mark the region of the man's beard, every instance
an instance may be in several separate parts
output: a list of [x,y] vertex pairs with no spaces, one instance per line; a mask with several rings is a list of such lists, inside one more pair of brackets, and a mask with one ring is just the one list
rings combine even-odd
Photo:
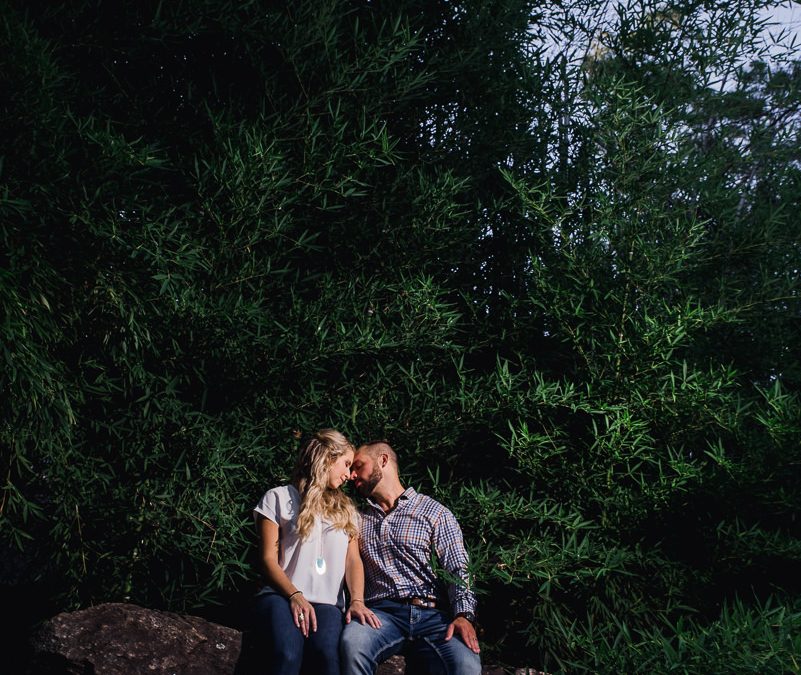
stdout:
[[357,488],[357,490],[362,496],[367,497],[371,496],[376,486],[383,479],[383,474],[380,468],[376,465],[369,477],[360,484]]

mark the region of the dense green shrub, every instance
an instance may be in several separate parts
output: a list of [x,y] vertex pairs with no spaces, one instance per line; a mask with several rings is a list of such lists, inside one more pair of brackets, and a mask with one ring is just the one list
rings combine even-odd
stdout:
[[797,672],[801,415],[799,358],[799,68],[793,62],[754,63],[760,3],[628,4],[605,16],[592,3],[398,2],[206,2],[7,3],[2,13],[3,150],[0,166],[0,298],[4,368],[0,377],[0,529],[4,548],[27,562],[14,579],[43,584],[66,607],[119,599],[180,609],[227,601],[250,587],[253,544],[249,510],[264,490],[286,479],[301,431],[334,425],[357,441],[386,436],[399,451],[406,481],[449,504],[465,529],[481,601],[486,659],[579,672]]

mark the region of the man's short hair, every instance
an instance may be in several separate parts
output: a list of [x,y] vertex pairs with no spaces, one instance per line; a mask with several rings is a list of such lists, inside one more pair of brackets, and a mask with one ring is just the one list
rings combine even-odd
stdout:
[[387,454],[391,462],[397,467],[398,465],[398,461],[397,454],[387,441],[382,439],[372,440],[364,443],[359,446],[359,450],[367,452],[370,456],[374,458],[379,454],[383,453]]

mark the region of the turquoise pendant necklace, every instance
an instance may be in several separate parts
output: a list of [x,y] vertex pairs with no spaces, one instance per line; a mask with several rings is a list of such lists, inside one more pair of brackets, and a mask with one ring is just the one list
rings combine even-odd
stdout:
[[315,570],[318,575],[324,575],[326,572],[326,563],[323,550],[323,526],[322,519],[320,519],[320,528],[318,542],[319,542],[318,555],[315,560],[314,567]]

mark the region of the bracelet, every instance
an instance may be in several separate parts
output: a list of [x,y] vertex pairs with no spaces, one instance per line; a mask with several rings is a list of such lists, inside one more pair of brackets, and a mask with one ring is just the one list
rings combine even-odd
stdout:
[[362,599],[351,599],[350,602],[351,605],[357,602],[364,604],[364,600]]
[[290,594],[287,598],[287,600],[290,600],[294,595],[298,594],[302,594],[302,591],[300,590],[296,590],[296,591]]

